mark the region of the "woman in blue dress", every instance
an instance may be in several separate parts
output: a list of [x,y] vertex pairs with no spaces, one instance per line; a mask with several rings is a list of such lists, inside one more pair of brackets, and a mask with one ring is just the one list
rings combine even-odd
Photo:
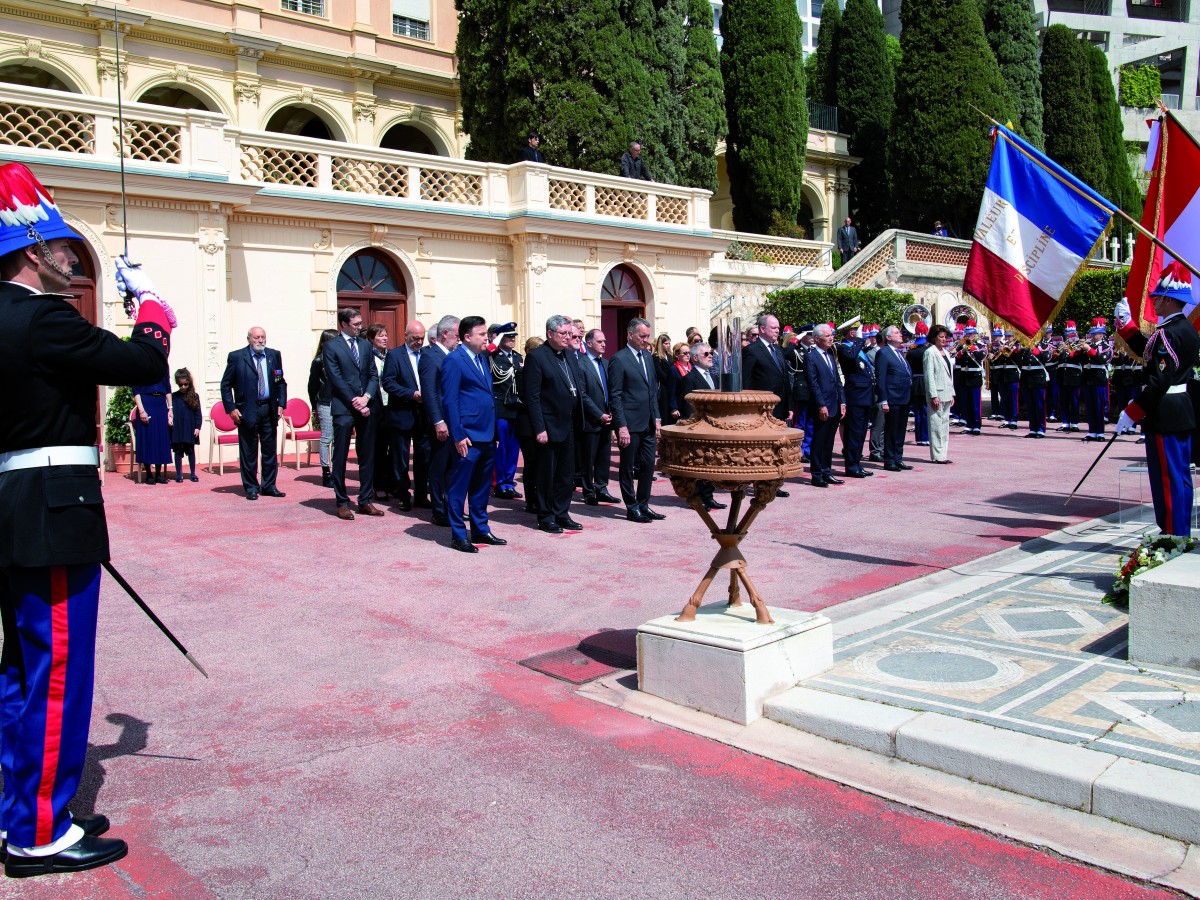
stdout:
[[132,388],[135,404],[135,444],[136,460],[142,467],[143,480],[146,484],[167,483],[165,468],[171,460],[170,434],[171,416],[169,403],[170,387],[168,378],[165,374],[161,381],[153,385],[136,386]]

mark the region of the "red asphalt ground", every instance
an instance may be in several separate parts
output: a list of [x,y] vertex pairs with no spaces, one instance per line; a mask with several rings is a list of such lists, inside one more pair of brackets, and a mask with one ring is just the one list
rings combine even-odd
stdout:
[[[573,507],[585,530],[578,535],[546,536],[511,502],[494,510],[493,527],[510,545],[466,557],[445,547],[449,530],[432,527],[426,511],[342,523],[315,467],[281,476],[287,499],[242,500],[236,470],[181,485],[143,486],[111,475],[105,488],[115,563],[212,674],[203,681],[106,576],[103,591],[91,760],[75,811],[104,811],[132,848],[126,860],[95,872],[2,883],[3,896],[94,898],[133,897],[978,897],[1115,898],[1171,895],[1040,851],[980,833],[575,696],[573,686],[518,665],[520,660],[680,609],[716,548],[696,515],[673,498],[665,478],[655,484],[655,504],[668,519],[636,526],[609,508]],[[814,610],[977,557],[1115,508],[1118,466],[1142,451],[1124,438],[1069,507],[1061,501],[1100,447],[1057,436],[1037,442],[989,426],[982,438],[951,437],[952,467],[930,466],[821,491],[798,483],[761,515],[744,547],[756,582],[771,605]]]

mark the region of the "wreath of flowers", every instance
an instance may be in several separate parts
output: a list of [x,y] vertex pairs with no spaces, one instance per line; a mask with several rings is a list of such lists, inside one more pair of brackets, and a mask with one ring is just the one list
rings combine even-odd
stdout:
[[1159,566],[1172,559],[1195,549],[1200,543],[1196,538],[1168,535],[1159,535],[1146,538],[1126,556],[1121,557],[1121,566],[1115,573],[1117,580],[1102,599],[1105,604],[1127,606],[1129,602],[1130,583],[1134,577]]

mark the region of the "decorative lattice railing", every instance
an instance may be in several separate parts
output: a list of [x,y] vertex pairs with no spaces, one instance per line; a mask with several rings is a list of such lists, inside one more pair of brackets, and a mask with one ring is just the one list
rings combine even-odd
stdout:
[[90,114],[38,106],[18,104],[0,101],[0,144],[26,148],[82,154],[95,154],[95,117]]
[[549,179],[549,195],[551,208],[564,211],[575,212],[586,212],[587,186],[580,182]]
[[643,220],[647,218],[647,195],[643,193],[603,186],[598,186],[595,192],[595,205],[597,214],[622,218]]
[[[182,160],[181,128],[177,125],[165,124],[150,121],[128,120],[124,126],[124,154],[126,159],[174,164],[180,164]],[[114,137],[114,152],[118,152],[116,137]]]
[[421,199],[426,201],[451,203],[480,206],[483,200],[481,178],[477,175],[440,169],[421,168],[420,189]]
[[968,260],[969,250],[961,247],[949,246],[933,242],[918,241],[910,238],[905,241],[905,259],[914,262],[922,262],[965,267]]
[[818,263],[822,250],[816,247],[796,246],[788,244],[764,241],[749,241],[739,238],[734,246],[726,250],[725,255],[727,259],[762,262],[776,265],[798,267],[814,266]]
[[306,187],[317,187],[317,154],[308,152],[266,146],[242,145],[240,169],[243,180]]
[[409,195],[408,166],[344,157],[334,157],[332,161],[333,190],[406,199]]

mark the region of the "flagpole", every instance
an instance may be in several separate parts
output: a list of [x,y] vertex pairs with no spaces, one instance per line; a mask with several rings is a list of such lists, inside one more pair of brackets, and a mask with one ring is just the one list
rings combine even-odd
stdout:
[[[1136,220],[1130,216],[1113,203],[1112,211],[1131,225],[1154,244],[1169,254],[1196,277],[1200,278],[1200,271],[1159,238],[1146,229]],[[976,107],[972,107],[995,126],[1000,127],[1005,127],[988,114],[984,113]],[[1034,163],[1049,171],[1039,161],[1025,153],[1021,147],[1015,147]]]

